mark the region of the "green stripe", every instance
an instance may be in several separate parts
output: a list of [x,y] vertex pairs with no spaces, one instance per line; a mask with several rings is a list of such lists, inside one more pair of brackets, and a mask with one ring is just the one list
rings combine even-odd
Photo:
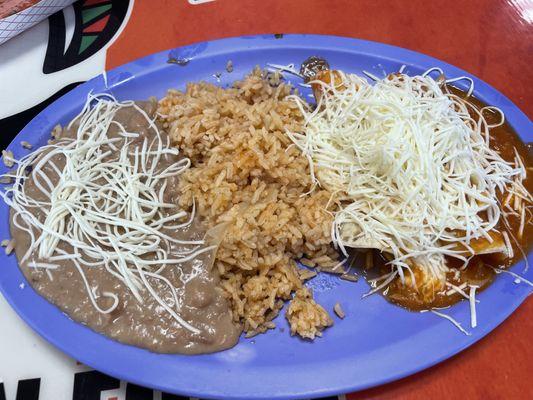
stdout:
[[107,5],[98,6],[83,10],[82,13],[82,22],[84,25],[89,22],[100,16],[102,14],[110,9],[111,9],[112,5],[111,4],[107,4]]
[[83,35],[81,41],[80,49],[79,50],[78,54],[80,54],[84,51],[96,40],[97,36],[98,35]]

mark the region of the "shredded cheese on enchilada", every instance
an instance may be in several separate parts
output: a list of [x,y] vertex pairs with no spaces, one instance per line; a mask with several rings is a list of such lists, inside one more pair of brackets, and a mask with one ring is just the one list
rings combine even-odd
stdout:
[[[401,279],[415,265],[434,278],[444,280],[447,269],[445,255],[467,260],[464,249],[470,249],[472,239],[486,239],[490,244],[494,240],[489,233],[498,223],[502,213],[496,194],[524,178],[527,170],[521,164],[507,162],[489,146],[489,125],[482,114],[489,112],[499,112],[502,116],[500,124],[504,122],[504,114],[492,106],[479,110],[445,89],[444,80],[435,80],[427,74],[416,76],[393,74],[372,84],[358,76],[335,71],[340,80],[332,76],[329,83],[317,80],[310,83],[321,86],[317,107],[311,110],[298,96],[292,96],[304,116],[304,132],[287,132],[293,141],[309,159],[314,183],[338,194],[340,210],[336,212],[332,236],[334,243],[346,254],[345,247],[380,249],[395,256],[390,265],[395,267]],[[472,110],[477,117],[471,118]]]

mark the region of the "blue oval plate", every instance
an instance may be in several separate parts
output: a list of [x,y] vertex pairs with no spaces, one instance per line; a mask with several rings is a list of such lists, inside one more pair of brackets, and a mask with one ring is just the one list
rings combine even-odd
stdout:
[[[251,340],[243,339],[232,349],[220,353],[200,356],[162,355],[115,342],[73,321],[33,291],[21,274],[14,256],[8,257],[1,253],[0,289],[15,310],[31,327],[59,349],[87,365],[118,378],[169,392],[205,398],[262,399],[291,399],[316,397],[359,390],[401,378],[436,364],[473,344],[505,320],[532,291],[526,284],[515,284],[512,276],[501,274],[489,289],[478,295],[478,326],[466,337],[447,321],[430,313],[412,313],[390,304],[377,294],[361,301],[361,295],[369,290],[365,281],[353,283],[322,274],[311,282],[317,301],[330,311],[339,300],[348,316],[343,320],[335,319],[335,326],[325,331],[323,336],[312,343],[289,336],[287,322],[281,315],[277,321],[278,328]],[[203,80],[221,85],[227,85],[245,75],[256,65],[300,63],[312,54],[326,57],[333,68],[360,74],[365,70],[379,76],[396,71],[404,64],[408,74],[419,74],[431,67],[441,67],[449,78],[467,74],[463,71],[433,58],[400,48],[366,41],[336,37],[308,35],[287,35],[278,40],[272,34],[207,42],[154,54],[120,67],[79,86],[49,106],[27,125],[9,146],[18,158],[26,152],[19,144],[22,139],[34,144],[44,144],[53,126],[69,122],[81,108],[88,92],[110,91],[120,100],[163,96],[168,88],[184,88],[187,82]],[[509,122],[526,142],[533,140],[532,122],[503,95],[473,76],[475,95],[485,102],[503,110]],[[469,326],[469,304],[462,302],[446,311],[465,326]],[[0,208],[0,238],[9,238],[8,207],[2,204]],[[168,63],[169,58],[188,60],[185,66]],[[233,60],[234,71],[227,74],[225,67],[228,60]],[[513,271],[523,273],[524,262],[513,267]],[[533,281],[533,268],[524,276]]]

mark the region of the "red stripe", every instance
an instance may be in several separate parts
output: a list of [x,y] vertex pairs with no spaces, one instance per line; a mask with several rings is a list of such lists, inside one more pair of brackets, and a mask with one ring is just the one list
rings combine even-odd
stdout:
[[106,15],[105,17],[100,19],[83,29],[83,33],[98,33],[102,31],[105,27],[109,19],[110,15]]
[[86,0],[83,4],[84,7],[89,6],[90,6],[101,3],[107,2],[110,0]]

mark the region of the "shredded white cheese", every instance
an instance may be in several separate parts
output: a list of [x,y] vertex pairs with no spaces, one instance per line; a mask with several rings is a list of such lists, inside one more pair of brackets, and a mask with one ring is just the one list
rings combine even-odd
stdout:
[[[416,265],[428,276],[443,281],[448,270],[444,256],[452,256],[467,261],[464,251],[472,239],[485,238],[491,241],[489,233],[498,223],[501,213],[496,194],[526,175],[523,166],[507,162],[489,146],[489,125],[483,116],[483,110],[477,110],[469,103],[446,91],[443,78],[436,81],[429,76],[430,72],[442,70],[432,69],[422,76],[391,75],[372,84],[359,76],[340,73],[343,84],[312,81],[323,88],[316,108],[310,108],[297,96],[292,97],[304,116],[304,132],[286,132],[309,160],[314,183],[340,195],[340,209],[335,215],[332,237],[334,244],[346,254],[345,247],[374,248],[391,253],[395,258],[390,262],[404,280],[404,270]],[[453,80],[467,80],[471,83],[470,92],[474,89],[471,78],[461,77]],[[468,111],[473,111],[478,117],[472,118]]]
[[382,289],[386,288],[394,279],[397,276],[398,272],[396,271],[392,271],[388,276],[382,283],[374,288],[368,292],[362,295],[362,298],[365,298],[375,293],[380,291]]
[[287,72],[298,77],[303,78],[299,71],[297,71],[294,64],[283,65],[270,63],[267,63],[267,70],[270,72]]
[[449,321],[463,333],[468,336],[472,335],[471,334],[471,333],[464,329],[461,324],[452,317],[446,314],[433,310],[428,310],[432,313],[436,315]]
[[457,286],[448,282],[446,282],[446,286],[449,286],[450,288],[446,293],[448,296],[454,293],[457,293],[464,297],[464,298],[469,299],[469,295],[466,294],[463,289],[465,289],[467,285],[466,283],[463,283],[459,286]]
[[[14,211],[13,223],[30,235],[31,244],[20,263],[28,262],[28,267],[44,269],[48,273],[58,267],[52,262],[69,258],[81,275],[93,306],[101,313],[110,313],[118,306],[118,297],[113,293],[105,292],[101,295],[112,300],[112,305],[105,309],[101,308],[86,278],[84,270],[95,265],[104,265],[108,273],[121,280],[140,303],[144,300],[140,292],[148,293],[184,328],[194,333],[201,332],[179,316],[179,302],[176,289],[160,272],[169,265],[181,272],[181,280],[186,283],[200,272],[195,270],[186,277],[179,265],[215,248],[204,244],[203,240],[179,240],[169,235],[169,230],[186,227],[194,219],[194,208],[190,215],[164,200],[167,178],[181,174],[190,166],[190,159],[184,158],[164,168],[160,162],[169,155],[176,156],[180,152],[160,135],[158,128],[146,113],[131,101],[118,103],[111,95],[89,95],[83,110],[70,125],[79,123],[76,139],[66,139],[40,148],[17,161],[14,186],[0,191],[0,195]],[[139,133],[129,132],[113,117],[122,107],[134,107],[145,119],[155,134],[153,139],[139,138]],[[32,181],[46,200],[38,200],[27,193],[23,184],[31,167]],[[169,290],[168,296],[156,292],[152,286],[154,280],[162,281]],[[57,174],[58,182],[54,185],[43,171],[45,167]],[[39,220],[30,210],[47,209],[45,221]],[[119,129],[119,137],[108,138],[109,127],[113,125]],[[171,252],[171,243],[188,246],[179,252]],[[68,253],[57,246],[62,242],[72,246],[72,253]],[[58,156],[65,162],[61,168],[53,162]]]
[[533,282],[530,281],[522,276],[519,275],[511,271],[500,268],[493,267],[493,270],[498,274],[503,273],[508,274],[514,277],[515,278],[514,282],[516,283],[520,283],[521,282],[533,287]]
[[477,326],[477,321],[476,304],[476,300],[475,296],[476,290],[478,287],[474,285],[469,285],[470,290],[469,291],[469,301],[470,307],[471,323],[471,327],[474,328]]
[[509,238],[509,235],[505,230],[502,234],[504,239],[507,250],[507,255],[510,259],[511,258],[514,256],[514,252],[512,247],[511,242]]

